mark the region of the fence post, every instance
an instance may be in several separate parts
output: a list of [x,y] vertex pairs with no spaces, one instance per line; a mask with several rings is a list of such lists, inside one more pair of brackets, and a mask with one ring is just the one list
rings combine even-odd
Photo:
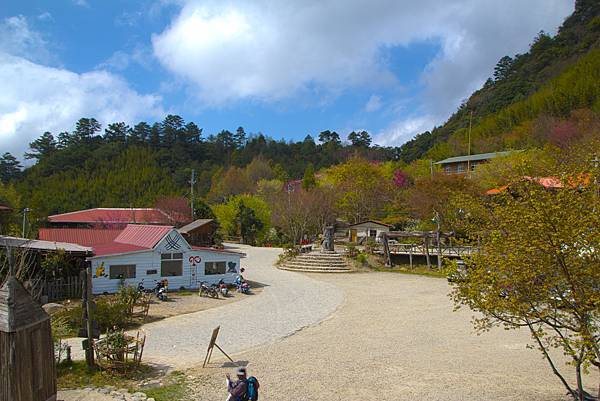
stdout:
[[0,290],[0,373],[0,400],[21,401],[55,401],[57,393],[56,388],[56,375],[53,343],[51,335],[50,319],[47,313],[39,306],[16,278],[10,276]]

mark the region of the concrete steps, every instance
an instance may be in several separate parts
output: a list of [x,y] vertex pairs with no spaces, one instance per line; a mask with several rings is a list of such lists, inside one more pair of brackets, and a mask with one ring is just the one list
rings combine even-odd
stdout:
[[279,266],[279,268],[284,270],[308,272],[321,273],[343,273],[352,271],[344,259],[340,254],[334,252],[320,251],[315,251],[309,253],[301,254]]

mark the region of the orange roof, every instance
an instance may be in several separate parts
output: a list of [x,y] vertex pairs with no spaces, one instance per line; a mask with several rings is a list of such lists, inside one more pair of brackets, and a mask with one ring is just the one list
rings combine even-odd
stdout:
[[[564,182],[557,177],[552,176],[546,177],[534,177],[524,176],[522,181],[536,182],[542,186],[547,189],[555,189],[564,188],[565,186]],[[567,179],[570,187],[575,188],[582,186],[587,186],[591,182],[591,178],[589,174],[580,175],[575,179],[571,177]],[[486,195],[493,195],[498,194],[507,190],[512,184],[508,184],[503,186],[486,191]]]

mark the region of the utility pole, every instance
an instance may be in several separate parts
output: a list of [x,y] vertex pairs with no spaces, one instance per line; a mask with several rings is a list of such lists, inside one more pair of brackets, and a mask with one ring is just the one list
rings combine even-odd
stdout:
[[194,200],[194,186],[196,182],[195,175],[195,169],[192,169],[191,174],[190,186],[191,200],[191,215],[193,221],[195,217]]
[[472,122],[473,110],[471,110],[470,115],[469,123],[468,140],[468,150],[467,169],[467,177],[470,177],[471,167],[470,163],[471,149],[471,138]]
[[597,197],[600,197],[600,181],[598,178],[598,168],[600,164],[600,160],[596,154],[592,160],[592,161],[594,168],[595,192]]
[[31,211],[32,210],[28,208],[24,208],[23,210],[23,214],[22,233],[22,238],[25,238],[26,226],[27,217],[27,213]]

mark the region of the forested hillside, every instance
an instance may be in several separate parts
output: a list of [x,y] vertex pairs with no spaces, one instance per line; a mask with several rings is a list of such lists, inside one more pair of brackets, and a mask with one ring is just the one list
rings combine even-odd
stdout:
[[473,152],[481,152],[538,146],[548,140],[551,119],[568,119],[572,110],[589,109],[598,114],[600,107],[599,101],[600,39],[600,2],[593,0],[578,0],[573,14],[567,18],[554,38],[542,31],[534,38],[528,53],[502,57],[496,66],[493,73],[481,89],[473,93],[449,119],[444,125],[419,135],[400,147],[400,158],[407,162],[422,158],[439,159],[467,152],[467,131],[471,120],[473,128]]
[[[371,145],[371,135],[365,131],[340,134],[326,130],[298,142],[276,141],[259,133],[247,134],[241,126],[234,132],[205,133],[200,125],[171,114],[158,123],[140,122],[132,127],[120,121],[102,127],[93,117],[79,119],[71,132],[44,133],[32,143],[26,157],[34,164],[23,170],[21,162],[8,153],[0,157],[0,202],[16,209],[31,208],[32,225],[42,224],[49,214],[94,207],[150,207],[163,197],[189,196],[191,171],[196,171],[195,194],[212,205],[225,205],[233,199],[245,196],[258,196],[275,210],[279,193],[290,180],[303,179],[306,189],[325,183],[337,187],[336,214],[351,220],[370,217],[382,219],[394,224],[409,221],[410,213],[398,205],[394,191],[414,185],[424,185],[419,179],[430,174],[430,161],[467,153],[468,129],[471,122],[471,153],[515,149],[540,149],[548,144],[561,147],[582,137],[598,135],[600,108],[600,3],[593,0],[579,0],[574,11],[553,38],[542,32],[534,38],[529,53],[503,57],[498,63],[491,78],[462,105],[443,126],[422,134],[398,148],[385,148]],[[319,204],[335,195],[326,192],[321,199],[303,199],[308,204]],[[11,221],[18,227],[19,212],[0,218]],[[272,220],[284,225],[286,220],[275,215]],[[367,199],[379,196],[377,202]]]

